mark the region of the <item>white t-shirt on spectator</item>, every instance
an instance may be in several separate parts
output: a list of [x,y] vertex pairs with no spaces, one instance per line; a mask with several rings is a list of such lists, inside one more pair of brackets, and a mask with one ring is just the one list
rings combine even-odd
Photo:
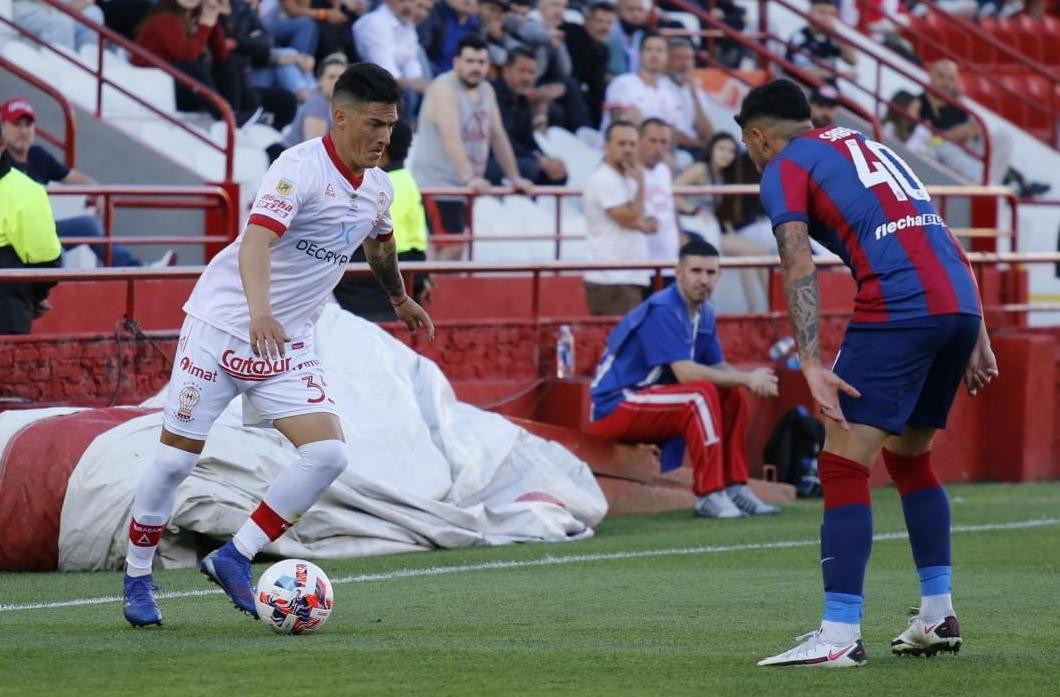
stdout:
[[[587,179],[584,190],[584,201],[588,242],[589,260],[595,262],[636,262],[649,260],[647,236],[639,230],[622,227],[607,214],[607,210],[634,201],[639,184],[631,177],[622,175],[605,163]],[[649,285],[651,273],[647,271],[625,270],[593,271],[584,273],[584,280],[592,283],[612,285],[618,284]]]
[[[676,264],[680,245],[673,190],[671,169],[663,162],[659,162],[654,168],[645,170],[644,180],[645,184],[645,195],[644,204],[646,217],[655,217],[659,225],[656,233],[646,236],[650,260]],[[670,276],[674,274],[672,269],[663,270],[663,275]]]
[[[675,106],[675,115],[671,124],[673,128],[685,135],[693,138],[697,136],[695,125],[695,108],[692,98],[691,90],[686,86],[679,85],[668,76],[664,76],[660,80],[661,84],[668,93]],[[708,108],[706,98],[702,90],[698,90],[696,94],[701,107],[706,114]]]
[[655,86],[646,84],[637,73],[627,73],[614,78],[607,88],[603,105],[604,113],[600,130],[605,130],[611,121],[611,109],[634,107],[639,111],[642,119],[658,118],[672,125],[678,114],[677,105],[671,92],[665,88],[662,79],[658,80]]
[[[377,167],[366,169],[359,179],[341,162],[329,135],[289,148],[273,163],[264,175],[247,223],[261,225],[280,237],[269,249],[270,274],[269,295],[271,311],[291,340],[309,336],[332,292],[343,275],[351,256],[367,237],[383,241],[393,235],[390,207],[395,195],[387,173]],[[239,250],[244,237],[243,233],[213,258],[196,284],[183,309],[189,315],[242,340],[249,340],[250,315],[239,268]]]
[[419,57],[419,39],[414,25],[410,22],[402,21],[385,2],[374,10],[364,15],[353,24],[354,43],[361,60],[374,63],[387,70],[397,79],[412,79],[424,77]]

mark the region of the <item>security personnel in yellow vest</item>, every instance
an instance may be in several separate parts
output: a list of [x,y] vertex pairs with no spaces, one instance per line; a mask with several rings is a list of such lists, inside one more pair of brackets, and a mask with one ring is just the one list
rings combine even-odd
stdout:
[[[58,267],[61,263],[61,249],[49,200],[44,188],[13,167],[2,136],[0,136],[0,268]],[[0,334],[29,334],[33,319],[40,316],[49,308],[46,299],[54,282],[0,282]]]
[[[404,164],[412,139],[412,130],[406,122],[400,121],[393,127],[389,145],[379,165],[387,172],[394,190],[394,200],[390,206],[397,254],[399,261],[426,261],[427,237],[427,224],[420,191],[411,173]],[[372,276],[350,276],[343,277],[334,292],[337,302],[346,310],[372,321],[394,321],[396,317],[386,296]],[[413,298],[421,304],[429,302],[432,285],[427,274],[415,274],[413,280]],[[365,262],[363,251],[358,249],[350,261]]]

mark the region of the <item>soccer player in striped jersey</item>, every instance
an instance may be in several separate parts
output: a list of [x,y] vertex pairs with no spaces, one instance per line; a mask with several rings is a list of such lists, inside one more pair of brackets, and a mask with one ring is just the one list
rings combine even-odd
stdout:
[[[951,599],[950,517],[947,498],[931,465],[931,444],[937,430],[943,428],[962,378],[973,395],[998,375],[972,270],[959,244],[933,206],[925,188],[908,165],[889,148],[839,125],[814,130],[805,94],[790,80],[777,80],[750,91],[737,118],[751,157],[762,173],[761,198],[777,238],[790,317],[806,381],[825,419],[828,435],[818,464],[825,504],[821,535],[821,561],[825,592],[823,624],[794,648],[758,662],[767,666],[845,667],[863,665],[867,656],[860,637],[864,576],[873,540],[868,469],[881,453],[900,494],[922,594],[918,613],[892,645],[893,653],[916,655],[958,650],[962,639]],[[819,332],[819,293],[809,239],[817,240],[842,258],[858,283],[854,311],[833,368],[822,362]]]

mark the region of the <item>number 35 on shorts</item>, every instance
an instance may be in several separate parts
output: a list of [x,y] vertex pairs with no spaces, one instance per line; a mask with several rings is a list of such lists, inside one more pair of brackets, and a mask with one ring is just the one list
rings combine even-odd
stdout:
[[326,391],[327,386],[322,374],[310,374],[301,375],[300,378],[309,393],[306,401],[310,404],[320,404],[326,402],[334,405],[334,401],[327,396]]

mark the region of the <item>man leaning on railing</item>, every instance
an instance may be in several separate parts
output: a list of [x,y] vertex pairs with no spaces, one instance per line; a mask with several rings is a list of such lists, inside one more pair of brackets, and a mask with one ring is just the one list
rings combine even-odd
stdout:
[[[0,135],[0,268],[53,267],[60,265],[61,248],[57,235],[48,197],[44,188],[13,167],[2,135]],[[44,314],[49,308],[46,298],[54,282],[20,282],[0,284],[0,334],[29,334],[33,319]]]

